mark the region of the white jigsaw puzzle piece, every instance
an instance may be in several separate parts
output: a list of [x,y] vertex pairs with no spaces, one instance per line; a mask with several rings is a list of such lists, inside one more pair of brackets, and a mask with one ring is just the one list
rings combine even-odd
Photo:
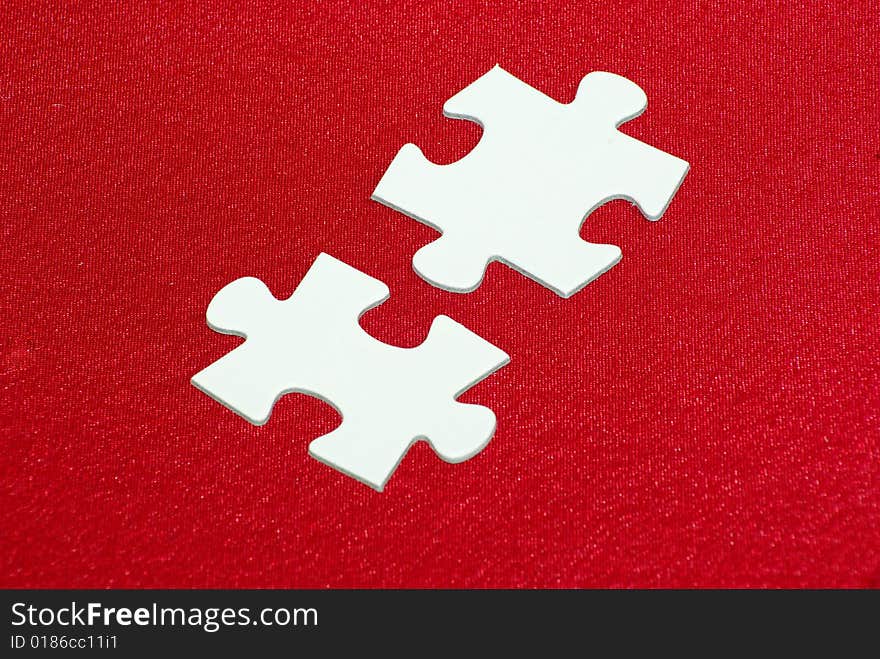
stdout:
[[381,491],[414,440],[425,438],[441,458],[451,463],[467,460],[485,447],[495,431],[495,415],[487,407],[457,402],[454,398],[510,361],[506,353],[446,316],[436,316],[424,343],[411,349],[386,345],[364,332],[357,321],[362,314],[386,300],[390,292],[383,283],[326,254],[320,254],[291,297],[279,302],[259,279],[243,278],[232,282],[215,295],[207,310],[208,325],[218,332],[243,336],[248,340],[192,378],[192,384],[255,425],[265,424],[277,399],[287,392],[311,394],[334,406],[344,418],[338,429],[313,441],[308,450],[313,457]]
[[476,147],[458,162],[442,166],[429,162],[417,146],[407,143],[397,154],[372,194],[374,199],[437,229],[444,235],[416,252],[413,261],[416,272],[435,286],[455,292],[469,292],[480,286],[489,262],[499,260],[567,298],[620,261],[619,247],[585,242],[577,235],[584,220],[595,208],[613,199],[626,198],[637,204],[648,219],[659,220],[690,168],[687,162],[617,131],[618,125],[641,114],[647,106],[646,94],[631,81],[611,73],[593,72],[584,77],[571,104],[558,103],[497,66],[447,101],[443,112],[448,117],[473,120],[485,129]]

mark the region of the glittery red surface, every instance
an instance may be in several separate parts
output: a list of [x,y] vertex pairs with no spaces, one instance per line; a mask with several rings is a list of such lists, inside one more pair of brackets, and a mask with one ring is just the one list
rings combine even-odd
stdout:
[[[2,258],[0,583],[11,587],[668,586],[880,586],[880,260],[878,216],[880,177],[880,23],[875,3],[609,3],[238,3],[120,3],[103,10],[62,2],[55,10],[7,1],[0,10],[0,188]],[[411,255],[437,234],[368,198],[399,146],[412,140],[438,163],[456,161],[480,139],[477,125],[443,118],[442,102],[496,63],[560,101],[569,101],[586,72],[605,69],[635,80],[648,93],[649,109],[623,131],[691,162],[692,170],[660,223],[648,223],[628,202],[612,202],[589,217],[581,236],[622,246],[623,261],[568,301],[496,263],[477,292],[464,296],[434,289],[412,272]],[[204,310],[215,291],[238,276],[256,275],[285,297],[323,250],[388,283],[393,297],[363,318],[362,325],[381,340],[410,347],[422,341],[435,314],[446,313],[506,350],[512,363],[462,398],[494,408],[499,426],[491,445],[468,463],[446,465],[423,443],[411,450],[381,495],[308,457],[307,444],[340,422],[332,408],[302,395],[283,398],[268,425],[256,429],[188,384],[190,376],[237,344],[205,327]]]

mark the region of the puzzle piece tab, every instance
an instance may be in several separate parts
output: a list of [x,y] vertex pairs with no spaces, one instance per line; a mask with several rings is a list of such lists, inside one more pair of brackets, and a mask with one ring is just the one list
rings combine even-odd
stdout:
[[484,449],[494,433],[495,415],[486,407],[456,402],[456,397],[509,361],[505,353],[445,315],[436,317],[423,344],[409,349],[386,345],[364,332],[357,321],[363,313],[387,299],[389,292],[383,283],[327,255],[321,253],[291,297],[279,302],[262,282],[253,278],[236,279],[215,295],[207,310],[208,325],[218,332],[243,336],[248,340],[192,378],[192,384],[255,425],[265,424],[277,399],[286,392],[311,394],[334,406],[344,418],[338,429],[313,441],[308,450],[313,457],[381,491],[412,442],[426,438],[440,457],[449,462],[462,462]]
[[644,92],[631,81],[611,73],[593,72],[582,78],[574,102],[562,105],[496,66],[445,103],[444,115],[481,123],[485,132],[476,147],[462,159],[445,167],[429,162],[418,147],[408,143],[397,154],[372,195],[374,199],[437,229],[444,235],[416,252],[413,260],[415,271],[432,284],[451,291],[467,292],[479,287],[489,262],[498,259],[567,298],[617,263],[621,254],[619,247],[584,242],[578,235],[581,224],[595,208],[618,197],[634,201],[649,220],[659,220],[689,169],[688,163],[617,131],[618,125],[643,113],[648,101]]

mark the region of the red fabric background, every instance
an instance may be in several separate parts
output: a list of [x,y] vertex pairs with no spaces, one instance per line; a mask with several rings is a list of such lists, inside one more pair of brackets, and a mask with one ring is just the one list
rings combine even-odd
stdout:
[[[236,8],[205,1],[185,5],[39,8],[7,1],[0,10],[0,206],[2,213],[2,585],[15,587],[666,586],[880,586],[880,251],[878,245],[880,29],[875,3],[581,3],[327,3],[307,9],[294,2],[244,3]],[[649,94],[649,110],[623,130],[691,162],[691,171],[662,221],[653,225],[626,202],[609,203],[585,222],[583,238],[622,246],[622,262],[568,301],[496,263],[479,291],[463,296],[432,288],[412,272],[411,254],[437,234],[368,198],[399,146],[412,140],[437,162],[456,161],[480,139],[477,125],[443,118],[442,102],[496,63],[560,101],[569,101],[586,72],[605,69],[633,79]],[[307,444],[340,421],[333,409],[304,395],[284,398],[267,426],[256,429],[188,384],[190,376],[237,344],[205,327],[205,307],[217,290],[237,276],[257,275],[280,297],[289,295],[319,251],[326,251],[388,283],[393,297],[363,318],[362,326],[382,340],[410,347],[422,341],[435,314],[446,313],[509,352],[513,362],[462,398],[494,408],[500,424],[491,445],[468,463],[448,466],[423,443],[413,448],[381,495],[308,457]]]

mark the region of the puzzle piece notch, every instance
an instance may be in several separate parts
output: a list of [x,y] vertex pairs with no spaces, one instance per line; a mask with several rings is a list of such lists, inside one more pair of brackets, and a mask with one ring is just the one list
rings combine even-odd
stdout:
[[467,293],[480,285],[489,262],[498,259],[567,298],[614,265],[622,256],[617,246],[587,243],[578,236],[581,224],[594,209],[613,199],[628,199],[637,204],[648,219],[659,220],[688,171],[688,163],[617,131],[617,126],[643,112],[648,98],[637,85],[618,75],[596,71],[584,77],[572,104],[560,104],[496,66],[444,104],[445,115],[472,120],[484,126],[483,137],[473,150],[457,162],[443,166],[429,162],[418,147],[410,143],[401,148],[373,192],[373,198],[442,232],[442,237],[418,251],[413,260],[415,270],[429,282],[447,290]]
[[207,309],[208,324],[217,331],[247,337],[245,342],[192,378],[193,385],[258,426],[267,421],[276,400],[286,392],[300,392],[316,396],[335,407],[344,419],[336,430],[311,442],[309,454],[381,491],[413,441],[424,437],[443,460],[454,463],[468,459],[485,447],[495,430],[495,415],[486,407],[456,402],[456,397],[510,360],[505,353],[446,316],[436,317],[425,341],[414,349],[386,345],[363,331],[356,319],[389,297],[386,285],[327,255],[321,253],[291,297],[279,302],[260,280],[245,277],[229,284],[216,295]]

